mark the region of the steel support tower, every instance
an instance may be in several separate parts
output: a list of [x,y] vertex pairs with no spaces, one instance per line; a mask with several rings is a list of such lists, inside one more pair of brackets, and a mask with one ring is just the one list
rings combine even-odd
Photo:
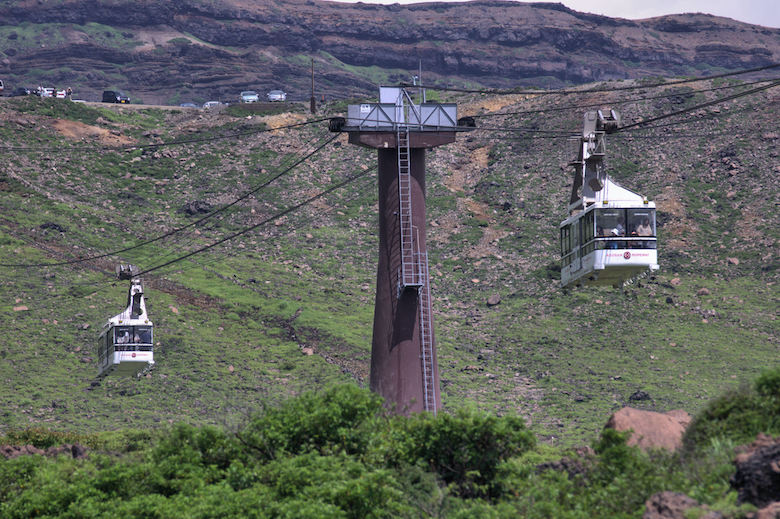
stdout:
[[426,150],[453,142],[457,132],[466,128],[458,128],[455,105],[427,104],[415,105],[407,93],[401,88],[381,88],[380,103],[349,106],[347,118],[331,124],[331,129],[348,132],[351,144],[377,149],[378,159],[379,243],[370,379],[370,388],[383,397],[389,406],[404,414],[425,411],[436,413],[441,407],[438,366],[433,328],[430,283],[426,240],[425,165]]

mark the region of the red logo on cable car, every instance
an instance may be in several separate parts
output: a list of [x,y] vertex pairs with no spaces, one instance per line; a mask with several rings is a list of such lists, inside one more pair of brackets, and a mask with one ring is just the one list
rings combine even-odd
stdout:
[[623,255],[624,259],[628,260],[629,259],[631,258],[631,253],[629,251],[625,251]]
[[131,355],[132,358],[135,358],[136,357],[136,353],[134,351]]

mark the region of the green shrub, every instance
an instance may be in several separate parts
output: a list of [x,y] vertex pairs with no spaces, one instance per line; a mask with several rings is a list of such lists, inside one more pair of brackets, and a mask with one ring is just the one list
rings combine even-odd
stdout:
[[354,453],[363,451],[367,444],[371,427],[365,425],[383,413],[381,397],[352,385],[340,385],[319,393],[309,392],[286,402],[278,408],[270,409],[254,419],[239,435],[241,441],[253,448],[263,459],[274,459],[283,453],[296,454],[313,450]]
[[686,451],[690,453],[700,447],[709,445],[715,438],[728,439],[738,444],[752,442],[758,433],[780,434],[780,367],[764,372],[756,381],[753,388],[745,386],[727,393],[711,401],[694,419],[684,435],[683,444]]
[[522,419],[515,416],[498,417],[490,414],[471,410],[462,409],[453,415],[442,413],[435,417],[428,414],[420,414],[397,421],[396,426],[404,433],[397,436],[398,440],[390,456],[396,460],[414,465],[421,464],[436,472],[446,483],[454,485],[458,494],[464,497],[495,496],[499,492],[494,480],[499,464],[510,457],[519,455],[534,447],[536,438],[526,428]]
[[[321,509],[329,516],[359,519],[370,518],[393,517],[408,510],[405,497],[393,472],[386,469],[369,467],[345,453],[333,454],[325,456],[314,452],[310,452],[291,457],[272,461],[262,468],[262,480],[275,491],[274,501],[281,503],[290,502],[299,502],[303,498],[314,506],[316,502],[315,510]],[[281,508],[288,509],[288,505]]]
[[780,368],[775,368],[777,369],[767,371],[761,374],[755,383],[755,387],[758,394],[764,397],[773,398],[775,399],[780,398]]
[[220,429],[212,426],[195,427],[187,424],[177,424],[169,434],[164,437],[152,451],[152,459],[158,463],[162,460],[169,460],[174,463],[182,466],[187,465],[206,467],[214,467],[223,470],[230,466],[233,460],[241,459],[241,451],[237,441]]
[[19,430],[12,430],[6,433],[4,437],[0,439],[0,444],[21,445],[31,445],[40,449],[46,449],[53,446],[69,443],[82,443],[85,437],[76,433],[53,431],[40,427],[34,427],[29,429]]
[[49,116],[54,118],[67,119],[81,122],[92,125],[97,124],[97,120],[101,117],[101,112],[82,103],[75,103],[68,100],[51,98],[40,98],[36,96],[25,96],[18,101],[17,111],[24,113]]

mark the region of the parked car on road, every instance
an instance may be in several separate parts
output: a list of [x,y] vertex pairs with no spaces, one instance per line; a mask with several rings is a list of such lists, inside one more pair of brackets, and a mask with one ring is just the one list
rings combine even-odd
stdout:
[[275,102],[284,102],[286,99],[286,93],[280,90],[273,90],[267,93],[267,97],[268,101]]
[[2,80],[0,80],[0,94],[1,96],[4,90],[4,84]]
[[195,103],[189,102],[184,102],[186,103],[182,103],[178,106],[182,107],[191,108],[199,108]]
[[205,103],[204,103],[202,107],[202,108],[207,109],[211,109],[216,108],[223,105],[224,104],[219,101],[209,101]]
[[31,94],[32,93],[31,89],[24,87],[17,87],[9,94],[12,96],[26,96]]
[[118,91],[108,90],[103,92],[102,98],[102,102],[107,103],[115,103],[128,104],[130,101],[126,95]]
[[251,103],[260,101],[257,92],[253,91],[242,91],[240,95],[240,102],[245,103]]

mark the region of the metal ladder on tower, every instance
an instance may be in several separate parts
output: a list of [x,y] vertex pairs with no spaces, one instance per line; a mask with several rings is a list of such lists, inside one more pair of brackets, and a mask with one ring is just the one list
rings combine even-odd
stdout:
[[410,158],[409,135],[408,127],[400,126],[397,129],[398,177],[400,243],[401,265],[399,280],[399,296],[405,289],[412,288],[418,291],[423,282],[419,261],[415,254],[418,249],[413,231],[412,216],[412,193],[410,169]]
[[409,127],[399,126],[397,130],[399,208],[399,214],[401,267],[399,275],[399,298],[405,289],[413,288],[417,292],[419,309],[420,355],[421,360],[424,410],[435,414],[437,410],[435,371],[433,352],[433,337],[431,299],[430,294],[427,252],[420,252],[419,230],[412,224],[412,203],[410,163]]
[[432,313],[427,252],[418,252],[418,262],[421,267],[424,281],[419,292],[419,299],[421,346],[421,361],[422,365],[424,410],[431,412],[435,415],[437,411],[435,371],[433,352],[433,342]]

